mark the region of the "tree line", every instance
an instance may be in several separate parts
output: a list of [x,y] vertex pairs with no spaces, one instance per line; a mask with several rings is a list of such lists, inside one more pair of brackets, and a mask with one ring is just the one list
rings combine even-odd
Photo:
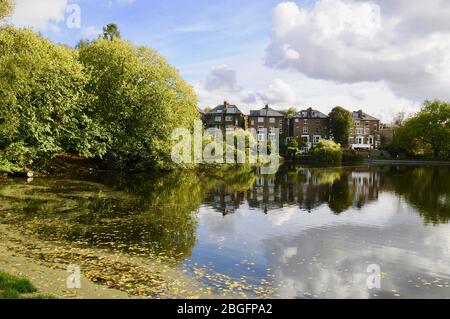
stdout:
[[[154,50],[144,46],[135,46],[130,42],[121,39],[118,26],[111,24],[104,28],[102,36],[93,41],[82,41],[74,48],[58,45],[30,30],[4,25],[0,27],[0,170],[12,172],[28,168],[45,168],[55,154],[65,152],[76,153],[88,158],[99,159],[103,165],[111,168],[170,169],[174,167],[170,157],[173,143],[171,133],[177,127],[192,128],[195,120],[199,119],[196,96],[192,88],[180,76],[177,70],[168,64],[165,59]],[[0,18],[6,18],[12,9],[12,1],[0,0]]]

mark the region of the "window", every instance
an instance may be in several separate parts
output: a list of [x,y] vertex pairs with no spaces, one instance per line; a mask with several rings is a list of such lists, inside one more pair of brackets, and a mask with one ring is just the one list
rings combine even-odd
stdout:
[[252,118],[251,123],[252,126],[255,125],[255,122]]
[[369,144],[372,145],[374,144],[373,136],[369,136],[368,141]]
[[225,121],[228,122],[232,122],[233,121],[233,117],[231,116],[226,116]]
[[366,127],[364,130],[364,134],[367,135],[370,133],[370,129]]
[[308,119],[304,119],[304,125],[308,125]]
[[318,127],[316,127],[315,133],[318,134],[320,133],[320,128]]
[[369,122],[365,122],[365,126],[368,127],[369,126]]
[[276,122],[275,119],[276,118],[270,118],[269,121],[269,123],[274,124]]
[[361,128],[357,128],[356,131],[357,136],[358,135],[362,135],[363,133],[363,129]]
[[222,117],[220,116],[216,116],[215,118],[215,122],[222,122]]
[[355,126],[358,127],[360,126],[360,121],[358,120],[356,121],[355,122]]
[[257,136],[258,141],[261,142],[265,141],[265,134],[261,133],[260,132]]
[[299,123],[299,119],[297,117],[295,120],[295,123]]
[[258,119],[258,123],[264,123],[264,118],[263,117],[259,117]]
[[308,127],[304,127],[303,129],[303,133],[306,134],[310,133],[309,132]]
[[275,141],[276,139],[276,134],[274,133],[270,133],[269,136],[269,141]]
[[319,135],[315,135],[314,138],[313,142],[316,144],[317,143],[321,140],[321,136]]
[[355,142],[356,140],[356,144],[363,144],[363,137],[356,137]]

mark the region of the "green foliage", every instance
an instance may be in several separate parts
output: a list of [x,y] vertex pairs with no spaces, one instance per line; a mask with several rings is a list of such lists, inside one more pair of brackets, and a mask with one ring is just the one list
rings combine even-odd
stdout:
[[342,154],[341,146],[332,141],[328,140],[320,140],[314,147],[311,152],[312,160],[315,165],[326,166],[336,166],[340,165],[342,161],[342,157],[343,153]]
[[331,133],[335,142],[340,144],[343,146],[348,146],[349,136],[350,138],[351,129],[354,123],[352,113],[339,106],[337,106],[331,111],[329,115],[330,119],[330,125]]
[[450,103],[436,100],[434,101],[426,101],[421,111],[412,117],[404,121],[404,122],[396,132],[393,143],[389,148],[390,152],[397,153],[404,152],[413,157],[432,157],[435,159],[450,159]]
[[349,150],[344,150],[343,153],[342,161],[345,163],[356,163],[361,162],[364,160],[364,156],[360,153],[358,151],[351,149],[347,149]]
[[31,293],[36,292],[36,288],[33,285],[29,280],[20,278],[7,274],[3,272],[0,272],[0,299],[17,299],[21,298],[21,294]]
[[102,149],[95,140],[101,133],[96,131],[91,120],[86,116],[85,111],[89,98],[85,93],[84,87],[87,82],[82,66],[77,60],[76,52],[68,48],[56,45],[28,30],[16,29],[9,27],[2,27],[0,32],[0,154],[2,163],[10,163],[23,167],[42,165],[54,154],[63,150],[76,150],[86,156],[101,155]]
[[177,70],[172,67],[154,50],[144,47],[135,47],[130,43],[116,38],[111,41],[100,39],[80,49],[80,60],[89,71],[90,79],[87,89],[88,93],[95,96],[95,100],[90,105],[91,109],[90,118],[105,131],[108,137],[107,151],[105,155],[110,164],[120,168],[128,167],[169,169],[173,167],[170,156],[173,143],[171,136],[173,129],[180,127],[192,129],[194,121],[199,118],[196,95],[188,84],[182,80]]
[[103,27],[103,39],[107,40],[112,41],[115,39],[120,39],[121,37],[118,25],[113,23],[111,23]]
[[291,158],[295,160],[295,158],[301,156],[302,154],[302,148],[308,145],[306,143],[304,140],[300,139],[290,139],[287,146],[287,153]]
[[298,111],[296,108],[292,107],[284,111],[286,117],[289,119],[293,118]]
[[0,0],[0,20],[1,20],[9,16],[13,10],[14,4],[12,0]]

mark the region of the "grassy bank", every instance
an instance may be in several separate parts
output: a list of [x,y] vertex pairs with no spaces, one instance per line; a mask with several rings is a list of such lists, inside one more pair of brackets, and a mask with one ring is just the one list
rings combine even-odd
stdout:
[[0,271],[0,299],[50,299],[54,297],[46,295],[42,295],[36,294],[38,290],[34,286],[29,280],[22,278],[17,277]]

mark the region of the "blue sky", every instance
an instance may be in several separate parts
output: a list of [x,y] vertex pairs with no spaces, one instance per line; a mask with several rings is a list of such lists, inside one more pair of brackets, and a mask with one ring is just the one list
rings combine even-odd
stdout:
[[[292,106],[299,108],[313,107],[327,113],[334,105],[342,105],[352,110],[363,109],[385,121],[399,112],[414,113],[426,98],[450,99],[449,87],[450,83],[450,3],[437,0],[416,0],[412,6],[407,0],[300,0],[294,1],[260,0],[72,0],[16,0],[16,11],[10,21],[18,26],[30,27],[57,42],[73,46],[82,38],[94,38],[103,26],[113,21],[119,25],[123,38],[138,44],[155,48],[173,64],[197,92],[200,107],[213,106],[227,100],[240,106],[244,112],[262,107],[267,103],[280,109]],[[70,14],[65,11],[72,4],[78,5],[81,13],[81,27],[73,29],[66,27]]]

